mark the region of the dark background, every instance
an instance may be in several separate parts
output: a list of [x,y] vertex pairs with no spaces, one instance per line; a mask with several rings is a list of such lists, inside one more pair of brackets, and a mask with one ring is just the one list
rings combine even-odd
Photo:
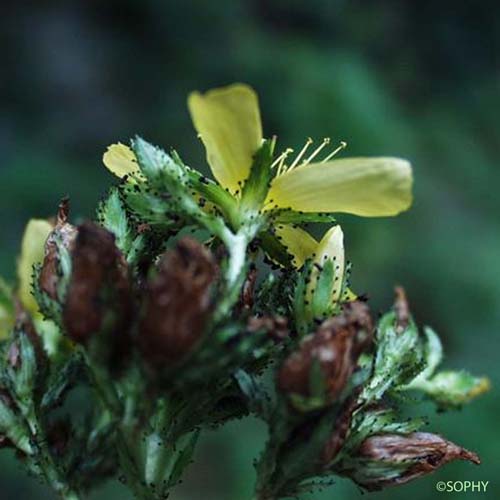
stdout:
[[[496,390],[500,383],[499,353],[500,299],[499,143],[500,79],[500,2],[380,0],[376,2],[331,0],[236,1],[41,1],[3,4],[0,19],[1,66],[0,163],[0,273],[11,281],[15,274],[15,257],[27,218],[50,216],[62,195],[70,194],[74,217],[91,217],[98,200],[113,180],[100,163],[106,145],[139,134],[166,147],[175,146],[191,165],[204,168],[204,153],[194,134],[186,108],[187,93],[237,81],[249,82],[260,94],[265,133],[279,135],[280,145],[300,147],[308,136],[348,141],[347,155],[399,155],[413,161],[415,174],[415,202],[411,211],[395,219],[360,219],[342,216],[348,253],[354,264],[353,285],[357,292],[369,292],[374,310],[389,308],[394,283],[405,285],[417,320],[436,327],[446,345],[446,367],[465,368],[492,377],[493,391],[462,411],[437,416],[432,406],[421,408],[433,421],[432,428],[481,454],[483,466],[456,463],[423,480],[371,497],[389,499],[439,498],[449,494],[434,491],[437,480],[490,480],[488,492],[474,494],[493,499],[499,498],[499,402]],[[249,500],[254,477],[251,461],[264,444],[265,428],[249,418],[205,436],[185,483],[171,498],[178,500]],[[0,453],[0,498],[34,499],[51,496],[44,488],[26,477],[8,450]],[[332,489],[306,498],[360,498],[361,492],[352,484],[341,479]],[[132,498],[120,485],[111,482],[90,497],[105,500]]]

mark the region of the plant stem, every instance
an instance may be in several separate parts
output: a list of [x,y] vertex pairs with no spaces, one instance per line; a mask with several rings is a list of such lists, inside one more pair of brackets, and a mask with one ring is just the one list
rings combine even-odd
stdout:
[[246,260],[246,254],[248,246],[262,228],[265,222],[263,218],[258,217],[254,214],[245,222],[242,223],[238,231],[234,233],[227,228],[220,235],[227,249],[229,256],[225,275],[226,283],[226,289],[215,313],[215,322],[226,316],[237,301],[245,278]]
[[45,478],[52,489],[60,495],[64,500],[78,500],[80,495],[68,485],[53,458],[45,437],[41,435],[42,427],[34,410],[29,420],[28,424],[30,428],[38,450],[37,460]]

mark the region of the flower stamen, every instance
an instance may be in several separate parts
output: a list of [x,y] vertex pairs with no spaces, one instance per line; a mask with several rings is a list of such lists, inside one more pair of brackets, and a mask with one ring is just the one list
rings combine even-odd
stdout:
[[289,154],[293,152],[293,148],[287,148],[284,152],[279,155],[273,163],[272,162],[271,168],[277,167],[277,171],[276,175],[278,176],[281,175],[284,165],[284,163]]
[[310,163],[319,153],[324,147],[330,143],[330,138],[324,138],[321,145],[314,150],[314,152],[300,165],[306,165]]
[[347,143],[343,141],[340,141],[340,143],[338,147],[326,157],[321,161],[321,163],[325,163],[326,162],[336,155],[339,152],[347,147]]
[[309,147],[313,142],[312,138],[308,138],[304,146],[297,156],[293,162],[283,173],[289,171],[297,166]]

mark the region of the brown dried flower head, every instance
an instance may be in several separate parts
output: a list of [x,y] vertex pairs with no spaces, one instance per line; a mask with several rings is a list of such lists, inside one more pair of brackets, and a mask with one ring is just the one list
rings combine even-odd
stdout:
[[358,358],[360,354],[370,342],[373,328],[372,322],[367,305],[359,300],[344,305],[342,312],[338,315],[322,323],[316,333],[308,336],[302,341],[299,349],[291,354],[284,362],[278,374],[278,385],[281,391],[290,394],[294,393],[306,397],[310,396],[310,373],[314,362],[318,362],[325,380],[327,396],[330,401],[336,399],[345,386],[348,379],[356,367]]
[[139,331],[141,348],[147,360],[153,364],[174,363],[190,352],[203,335],[207,318],[211,310],[211,286],[217,277],[217,268],[211,253],[202,245],[194,239],[186,237],[178,242],[176,248],[166,253],[160,261],[156,275],[149,283],[146,293],[146,299]]
[[[456,459],[467,460],[479,465],[480,460],[477,454],[467,450],[435,434],[423,432],[415,432],[407,435],[395,434],[389,434],[375,435],[366,439],[357,451],[357,457],[364,465],[358,470],[351,471],[349,475],[359,484],[369,490],[375,490],[389,486],[402,484],[433,472],[440,467]],[[387,475],[380,473],[383,469],[390,471],[392,465],[398,474],[391,473]],[[371,463],[375,464],[374,468],[369,468]],[[407,464],[406,468],[401,466]]]
[[86,342],[91,335],[101,330],[106,314],[113,314],[113,326],[116,331],[126,328],[131,312],[131,297],[126,264],[115,243],[113,234],[92,222],[86,222],[79,226],[72,254],[72,273],[63,310],[63,322],[68,335],[77,342]]

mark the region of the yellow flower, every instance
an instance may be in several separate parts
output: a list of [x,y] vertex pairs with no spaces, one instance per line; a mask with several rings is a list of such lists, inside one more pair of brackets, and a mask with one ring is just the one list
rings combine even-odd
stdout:
[[[271,184],[264,209],[285,208],[306,212],[345,212],[365,216],[379,216],[394,215],[410,207],[412,199],[411,192],[412,179],[410,163],[402,159],[385,157],[330,160],[328,155],[322,162],[312,162],[329,141],[325,140],[315,151],[306,156],[307,150],[312,141],[308,140],[305,146],[291,165],[286,167],[285,161],[290,148],[275,163],[276,175]],[[194,125],[206,148],[208,162],[215,177],[222,186],[235,194],[243,182],[248,178],[253,158],[263,139],[257,95],[250,87],[242,84],[235,84],[228,87],[212,90],[203,95],[195,91],[189,96],[188,105]]]
[[[195,127],[205,147],[207,161],[218,184],[233,196],[238,216],[232,217],[233,225],[243,218],[247,212],[256,210],[277,224],[306,222],[311,220],[311,214],[327,214],[343,212],[370,217],[395,215],[410,207],[412,200],[412,173],[410,164],[404,159],[388,157],[333,159],[336,153],[345,146],[345,142],[321,160],[317,160],[329,143],[327,138],[314,151],[307,153],[313,141],[309,139],[293,161],[287,162],[291,149],[287,149],[272,162],[270,176],[265,173],[260,174],[251,181],[260,183],[257,206],[243,199],[245,183],[250,177],[256,154],[264,143],[258,98],[254,90],[245,84],[235,84],[209,91],[204,94],[193,92],[188,99],[188,107]],[[121,144],[116,144],[109,147],[103,158],[104,163],[109,170],[120,177],[138,172],[138,165],[133,150]],[[287,237],[294,231],[281,231],[281,241],[299,264],[311,243],[304,232],[301,243]],[[286,212],[288,217],[279,217]],[[264,197],[259,194],[264,189]]]
[[37,219],[31,219],[27,225],[23,236],[21,248],[21,254],[18,263],[17,271],[18,277],[18,296],[21,303],[26,310],[32,315],[39,315],[38,306],[32,294],[33,265],[43,262],[45,242],[53,227],[47,220]]

